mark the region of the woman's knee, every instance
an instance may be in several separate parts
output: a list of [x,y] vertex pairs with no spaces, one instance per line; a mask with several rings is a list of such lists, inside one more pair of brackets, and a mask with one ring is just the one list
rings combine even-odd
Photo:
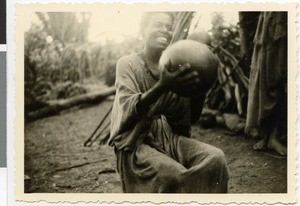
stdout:
[[218,186],[218,192],[226,193],[227,192],[228,182],[230,174],[229,169],[228,171],[227,163],[224,152],[222,150],[218,149],[217,148],[213,155],[212,153],[210,167],[210,173],[215,175],[213,179],[217,182]]
[[175,165],[168,165],[167,168],[163,169],[160,171],[158,173],[156,177],[157,181],[159,184],[159,192],[175,192],[177,187],[181,184],[182,179],[183,169],[182,168]]
[[211,153],[210,156],[210,163],[213,168],[216,168],[227,167],[227,163],[224,152],[221,149],[215,148],[214,149]]

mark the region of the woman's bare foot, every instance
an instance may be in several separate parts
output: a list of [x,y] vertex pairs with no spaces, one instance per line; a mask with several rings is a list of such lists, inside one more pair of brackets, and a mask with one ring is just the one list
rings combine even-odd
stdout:
[[258,142],[255,144],[254,143],[253,149],[257,151],[259,151],[266,150],[267,148],[268,142],[268,138],[264,138]]
[[270,138],[267,146],[268,146],[269,149],[273,149],[274,150],[281,155],[286,156],[287,154],[287,147],[283,146],[278,140],[277,138]]
[[276,127],[272,132],[272,133],[269,139],[267,146],[269,149],[273,149],[274,150],[281,155],[286,156],[287,154],[287,147],[286,147],[279,142],[279,135],[278,130]]

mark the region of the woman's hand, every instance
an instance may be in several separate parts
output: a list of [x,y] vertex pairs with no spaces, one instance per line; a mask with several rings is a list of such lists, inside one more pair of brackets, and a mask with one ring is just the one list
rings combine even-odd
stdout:
[[156,84],[146,92],[142,94],[140,100],[137,105],[137,109],[138,113],[142,114],[146,112],[149,108],[149,106],[157,100],[165,91],[170,90],[175,86],[183,87],[187,87],[192,90],[197,89],[197,85],[200,83],[198,72],[196,71],[192,71],[190,64],[185,64],[181,66],[180,65],[179,69],[172,71],[168,71],[166,68],[161,74],[161,75],[160,79],[157,84]]
[[174,70],[168,69],[164,69],[162,73],[159,81],[159,85],[166,90],[170,90],[175,86],[184,87],[188,87],[192,89],[196,89],[197,85],[200,81],[199,79],[199,75],[197,71],[192,71],[191,66],[189,63],[187,63],[179,67],[179,69]]

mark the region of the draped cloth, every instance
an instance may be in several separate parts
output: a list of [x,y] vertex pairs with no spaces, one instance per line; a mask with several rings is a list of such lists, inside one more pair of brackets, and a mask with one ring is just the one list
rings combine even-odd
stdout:
[[268,135],[274,126],[276,120],[282,125],[286,124],[287,108],[287,12],[261,12],[259,19],[257,29],[254,40],[254,50],[252,58],[251,69],[249,81],[249,92],[248,99],[247,118],[245,132],[253,136],[264,135]]
[[171,92],[167,92],[160,97],[158,101],[151,105],[149,111],[145,114],[139,114],[136,108],[142,94],[151,88],[157,81],[158,77],[150,70],[146,66],[141,54],[133,54],[122,58],[117,62],[116,81],[116,94],[111,117],[111,133],[109,144],[114,147],[117,158],[117,168],[121,178],[123,191],[127,193],[163,193],[167,192],[196,193],[223,193],[227,191],[228,173],[226,161],[223,152],[219,149],[196,140],[189,138],[190,134],[192,113],[190,106],[190,99],[181,97]]

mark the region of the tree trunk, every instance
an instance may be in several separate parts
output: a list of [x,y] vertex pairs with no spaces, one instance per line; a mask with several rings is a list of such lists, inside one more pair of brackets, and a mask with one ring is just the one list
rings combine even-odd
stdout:
[[27,113],[29,114],[25,117],[27,121],[31,121],[42,118],[54,115],[65,109],[67,109],[73,106],[78,105],[84,103],[94,103],[102,101],[105,98],[115,93],[115,87],[110,87],[99,91],[93,92],[77,96],[69,99],[48,101],[46,106],[39,110],[33,112]]
[[253,51],[253,41],[257,26],[259,16],[260,12],[239,12],[239,23],[240,27],[239,31],[241,42],[241,47],[240,45],[241,51],[241,55],[243,59],[242,60],[240,64],[242,68],[245,75],[249,77],[250,69],[251,59]]

